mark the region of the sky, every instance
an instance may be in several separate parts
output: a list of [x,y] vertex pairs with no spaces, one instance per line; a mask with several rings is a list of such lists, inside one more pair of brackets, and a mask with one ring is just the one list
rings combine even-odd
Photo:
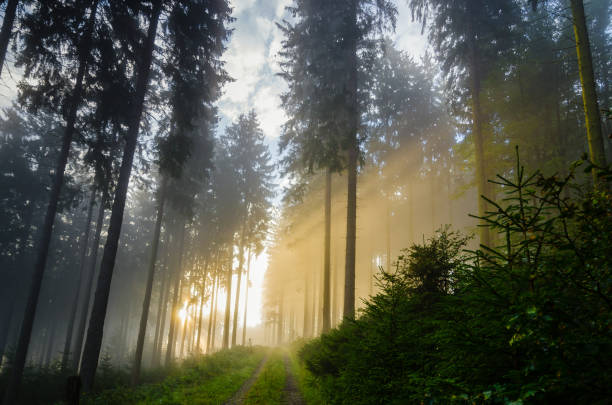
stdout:
[[[226,69],[234,81],[225,86],[224,93],[218,104],[221,122],[219,130],[221,131],[241,114],[254,109],[257,114],[268,145],[274,160],[278,157],[278,141],[281,131],[281,127],[286,117],[280,105],[280,95],[287,89],[283,79],[276,74],[280,72],[278,53],[281,49],[283,37],[282,32],[276,25],[288,16],[285,7],[291,4],[293,0],[235,0],[231,2],[236,20],[233,25],[234,30],[225,55]],[[426,36],[421,35],[421,24],[412,22],[410,11],[404,0],[397,0],[396,4],[398,11],[396,33],[389,35],[395,42],[396,47],[407,52],[416,59],[424,54],[427,44]],[[249,313],[247,321],[249,326],[256,326],[261,320],[263,285],[267,260],[265,251],[252,265],[252,288],[249,294]],[[276,198],[274,202],[278,203],[280,199]]]

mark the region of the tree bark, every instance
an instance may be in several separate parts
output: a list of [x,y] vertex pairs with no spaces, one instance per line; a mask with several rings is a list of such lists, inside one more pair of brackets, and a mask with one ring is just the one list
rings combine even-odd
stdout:
[[233,348],[236,344],[237,328],[237,322],[239,306],[240,292],[241,283],[242,277],[242,271],[244,259],[244,247],[246,230],[248,219],[245,219],[242,230],[242,233],[240,242],[239,253],[238,276],[237,284],[236,289],[236,294],[234,310],[233,321],[231,344]]
[[196,342],[196,350],[199,354],[201,351],[201,333],[202,323],[203,309],[205,301],[204,298],[206,290],[206,279],[207,275],[208,261],[204,265],[204,270],[203,275],[202,286],[200,296],[200,305],[199,310],[198,321],[197,336],[195,340]]
[[[483,197],[488,197],[487,176],[484,148],[484,138],[482,126],[484,118],[481,109],[480,93],[481,89],[481,81],[479,65],[479,60],[473,24],[470,20],[468,46],[470,65],[470,89],[472,101],[472,128],[474,139],[476,167],[476,176],[478,195],[478,217],[485,217],[487,209],[487,204]],[[488,226],[483,226],[485,222],[480,220],[480,245],[490,246],[490,235]]]
[[[213,311],[215,306],[216,298],[216,290],[218,287],[218,270],[219,269],[215,268],[215,273],[213,277],[213,281],[211,293],[211,300],[209,318],[209,322],[207,334],[207,340],[206,351],[207,355],[210,351],[211,345],[211,333],[213,326]],[[217,261],[218,264],[218,258]]]
[[242,345],[245,346],[246,339],[247,317],[248,300],[249,284],[250,267],[251,257],[251,247],[247,251],[247,272],[246,276],[245,297],[245,303],[243,320],[242,341]]
[[162,1],[158,0],[154,2],[141,62],[137,68],[137,76],[135,90],[134,109],[129,122],[119,178],[115,192],[115,196],[100,271],[85,344],[81,369],[81,374],[84,392],[88,392],[92,389],[102,342],[104,323],[119,240],[127,194],[142,113],[144,108],[144,100],[148,85],[153,55],[153,51],[159,18],[162,7]]
[[8,0],[0,33],[0,74],[1,74],[3,67],[14,22],[15,17],[18,4],[19,0]]
[[305,276],[304,302],[303,333],[303,338],[307,338],[311,336],[310,324],[309,307],[309,274],[306,273]]
[[160,286],[158,308],[156,314],[156,325],[154,342],[153,347],[152,364],[153,368],[158,366],[161,355],[161,348],[163,332],[165,324],[166,308],[167,308],[168,290],[167,285],[169,278],[166,264],[167,264],[168,247],[169,241],[168,239],[165,244],[163,258],[163,263],[160,269],[163,272],[162,277],[162,282]]
[[[597,166],[602,167],[606,165],[606,160],[602,130],[601,120],[596,91],[596,85],[588,32],[584,9],[584,5],[582,0],[570,0],[577,55],[585,118],[590,158],[592,162]],[[600,182],[597,175],[598,170],[594,169],[592,175],[596,185]]]
[[230,315],[231,309],[231,294],[233,270],[233,246],[230,246],[230,250],[228,264],[228,269],[226,281],[226,301],[224,319],[223,337],[222,344],[222,349],[227,349],[229,345]]
[[331,322],[330,315],[331,307],[330,303],[331,295],[331,267],[330,269],[331,262],[330,258],[331,250],[331,202],[332,174],[329,168],[326,171],[325,178],[324,227],[324,263],[323,286],[323,302],[322,309],[323,313],[322,320],[322,332],[327,333],[331,328]]
[[[66,370],[67,369],[72,346],[72,338],[74,326],[78,308],[81,289],[81,285],[86,265],[86,257],[93,212],[93,208],[95,204],[95,187],[92,187],[88,208],[85,231],[84,234],[80,249],[80,256],[79,273],[76,284],[76,289],[73,301],[70,315],[67,327],[64,349],[61,366],[62,370]],[[74,352],[72,356],[77,356]]]
[[181,234],[179,239],[178,256],[178,262],[175,270],[174,291],[173,301],[171,305],[170,322],[165,362],[166,366],[170,365],[173,359],[175,342],[176,329],[176,321],[177,323],[176,315],[178,308],[181,295],[182,284],[181,280],[182,276],[182,260],[185,230],[185,226],[184,222],[181,226]]
[[355,313],[355,272],[356,238],[357,182],[358,145],[357,134],[359,116],[358,115],[357,86],[357,11],[356,0],[352,0],[350,14],[351,32],[348,37],[348,49],[350,61],[347,87],[349,126],[348,130],[347,169],[347,205],[346,238],[345,278],[344,307],[343,314],[345,318],[354,319]]
[[[214,349],[215,344],[216,332],[217,319],[218,305],[218,299],[216,299],[214,303],[213,322],[211,341],[211,349]],[[218,297],[218,294],[221,281],[217,275],[217,277],[216,297]]]
[[38,301],[45,268],[60,195],[64,180],[64,174],[68,159],[76,122],[77,112],[81,100],[83,88],[83,81],[91,47],[93,29],[98,0],[93,0],[91,10],[81,43],[75,86],[71,95],[68,118],[62,140],[62,144],[53,180],[40,240],[29,293],[10,378],[4,396],[4,405],[10,405],[16,402],[17,396],[23,373]]
[[72,370],[78,371],[80,361],[86,324],[90,308],[91,296],[91,291],[93,286],[93,282],[96,271],[98,254],[101,234],[104,218],[106,199],[103,192],[98,211],[95,234],[93,241],[89,267],[88,277],[86,281],[83,297],[83,306],[79,323],[75,338]]
[[151,255],[149,265],[147,281],[143,303],[136,348],[133,367],[132,368],[131,383],[133,387],[139,383],[142,358],[143,351],[150,304],[155,272],[155,266],[157,259],[157,255],[161,231],[161,227],[164,213],[164,209],[166,188],[165,178],[162,182],[159,198],[156,221],[151,251]]

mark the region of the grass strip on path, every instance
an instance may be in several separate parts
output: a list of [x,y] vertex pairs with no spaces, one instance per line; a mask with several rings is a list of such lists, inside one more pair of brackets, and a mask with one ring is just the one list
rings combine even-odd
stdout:
[[161,383],[153,384],[146,384],[133,388],[124,387],[108,390],[85,397],[82,403],[86,405],[104,405],[109,404],[126,405],[165,404],[169,405],[186,404],[222,404],[230,398],[252,374],[264,356],[266,350],[259,348],[248,348],[238,347],[233,349],[219,352],[209,355],[197,360],[186,361]]
[[279,350],[275,350],[270,356],[267,362],[255,383],[248,392],[243,404],[248,405],[275,404],[281,404],[285,385],[285,368],[282,354]]

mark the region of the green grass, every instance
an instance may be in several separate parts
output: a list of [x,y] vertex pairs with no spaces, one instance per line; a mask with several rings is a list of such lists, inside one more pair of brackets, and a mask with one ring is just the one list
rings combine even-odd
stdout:
[[298,341],[289,348],[289,355],[291,368],[302,396],[307,405],[322,405],[327,404],[314,376],[307,370],[298,357],[298,351],[301,347],[303,343]]
[[285,370],[282,351],[276,350],[271,353],[267,362],[255,383],[248,392],[244,402],[245,405],[274,404],[279,404],[282,398],[285,385]]
[[133,389],[124,387],[107,390],[87,397],[81,402],[85,405],[122,404],[128,405],[163,404],[167,405],[190,404],[221,404],[231,397],[251,375],[263,357],[265,350],[238,347],[231,350],[222,351],[196,360],[187,361],[180,367],[175,370],[162,382],[153,384],[144,384]]

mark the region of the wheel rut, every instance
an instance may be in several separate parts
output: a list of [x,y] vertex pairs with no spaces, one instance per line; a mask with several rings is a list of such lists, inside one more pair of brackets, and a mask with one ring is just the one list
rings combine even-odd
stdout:
[[259,376],[269,358],[268,353],[262,360],[259,364],[257,368],[248,380],[244,382],[238,391],[234,394],[232,398],[225,402],[224,405],[239,405],[243,403],[246,396],[248,392]]

